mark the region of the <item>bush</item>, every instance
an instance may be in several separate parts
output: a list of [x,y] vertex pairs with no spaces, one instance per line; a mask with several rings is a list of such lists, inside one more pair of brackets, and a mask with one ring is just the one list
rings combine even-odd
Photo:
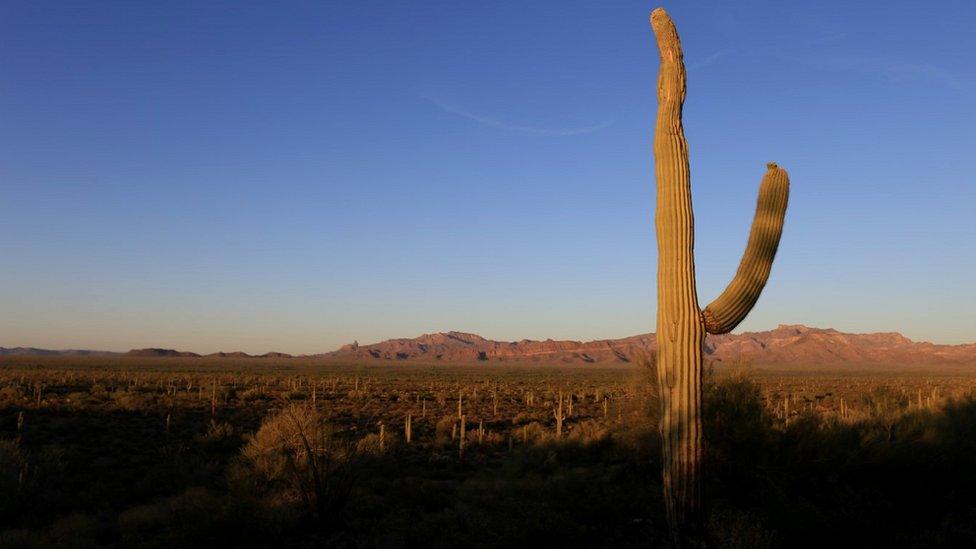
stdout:
[[271,394],[270,396],[263,388],[256,386],[247,389],[236,394],[238,399],[247,402],[252,402],[256,401],[269,400],[273,398]]
[[51,494],[51,489],[63,468],[63,452],[57,447],[46,447],[37,452],[31,453],[24,450],[15,442],[7,440],[0,440],[0,528],[14,524],[19,518],[28,517],[40,507],[44,507]]
[[356,450],[358,454],[377,456],[386,452],[393,443],[389,433],[384,433],[382,439],[379,433],[372,433],[365,436],[357,442]]
[[240,437],[235,435],[235,431],[232,425],[226,422],[219,423],[212,419],[210,422],[206,433],[196,435],[194,438],[195,442],[201,445],[205,450],[216,451],[225,451],[235,449],[240,442]]
[[[718,381],[710,373],[704,380],[703,391],[702,420],[706,445],[705,458],[705,471],[719,492],[741,503],[755,496],[755,485],[761,469],[767,464],[775,435],[773,419],[765,406],[760,385],[744,370],[735,370]],[[796,425],[803,423],[798,418]]]
[[241,452],[242,464],[246,473],[252,473],[257,479],[259,489],[290,502],[299,503],[314,517],[321,521],[330,521],[341,511],[347,500],[352,484],[352,463],[355,453],[348,444],[338,439],[334,429],[316,409],[305,405],[292,405],[265,419],[257,433],[250,439]]
[[131,412],[145,410],[149,409],[154,403],[153,398],[136,392],[125,391],[121,391],[112,394],[112,398],[120,409]]
[[573,426],[569,433],[569,438],[571,441],[578,442],[582,444],[589,444],[602,443],[609,439],[610,435],[609,430],[598,421],[590,420],[585,420]]
[[198,487],[192,487],[180,493],[150,504],[137,506],[123,511],[117,517],[114,528],[120,547],[267,547],[289,545],[282,537],[290,529],[294,529],[296,521],[285,509],[266,509],[247,498],[237,498]]
[[5,440],[0,440],[0,516],[8,517],[16,511],[21,505],[21,500],[26,496],[30,474],[27,458],[16,443]]
[[23,393],[17,386],[9,385],[0,389],[0,404],[7,406],[18,404],[23,400]]
[[435,429],[436,443],[441,446],[449,445],[454,437],[458,436],[457,425],[457,416],[454,414],[449,414],[438,420],[435,425]]

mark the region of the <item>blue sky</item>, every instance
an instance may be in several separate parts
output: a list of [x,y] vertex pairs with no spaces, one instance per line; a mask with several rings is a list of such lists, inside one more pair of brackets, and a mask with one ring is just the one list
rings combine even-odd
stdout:
[[[2,2],[0,9],[0,345],[117,349],[160,345],[208,353],[217,350],[321,352],[341,345],[455,329],[499,339],[619,337],[654,330],[656,263],[652,150],[657,52],[647,20],[652,3],[564,1],[556,2]],[[665,4],[681,32],[690,79],[684,119],[691,152],[699,297],[704,306],[732,277],[745,242],[765,162],[776,161],[791,172],[792,192],[786,227],[769,285],[740,331],[797,323],[855,331],[899,331],[912,338],[946,343],[976,341],[976,102],[974,2],[949,0],[929,11],[916,2],[676,2]]]

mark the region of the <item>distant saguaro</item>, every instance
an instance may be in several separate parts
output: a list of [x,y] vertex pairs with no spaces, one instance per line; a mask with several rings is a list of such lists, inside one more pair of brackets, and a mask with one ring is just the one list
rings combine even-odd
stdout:
[[721,295],[702,311],[698,306],[694,265],[694,230],[687,142],[683,132],[682,109],[686,91],[686,75],[680,41],[674,23],[663,8],[653,10],[650,18],[660,54],[658,85],[658,108],[654,139],[654,151],[657,191],[655,220],[658,250],[657,370],[660,389],[664,500],[672,536],[678,546],[687,545],[702,517],[702,430],[700,417],[702,356],[705,333],[726,334],[742,321],[756,302],[768,278],[781,235],[788,200],[789,182],[786,171],[771,162],[760,186],[758,203],[747,246],[736,275]]

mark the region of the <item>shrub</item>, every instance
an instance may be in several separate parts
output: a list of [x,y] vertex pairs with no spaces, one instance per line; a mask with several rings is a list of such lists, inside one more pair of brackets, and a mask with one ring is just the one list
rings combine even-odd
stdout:
[[258,431],[243,448],[241,455],[244,467],[256,476],[263,489],[288,501],[298,502],[312,515],[321,521],[330,521],[340,512],[348,497],[352,484],[352,461],[354,454],[349,445],[338,439],[335,430],[318,411],[308,405],[292,405],[265,419]]
[[92,398],[102,401],[109,399],[109,393],[105,386],[99,383],[95,383],[97,384],[92,385],[89,391]]
[[575,425],[570,431],[569,436],[570,440],[584,444],[589,444],[602,443],[609,439],[610,434],[608,429],[598,421],[590,420],[585,420]]
[[212,419],[210,422],[206,433],[196,435],[193,440],[208,450],[216,451],[233,449],[239,444],[240,438],[236,436],[233,426],[225,421],[219,423]]
[[9,385],[0,389],[0,403],[6,406],[16,404],[21,402],[23,398],[22,391],[16,386]]
[[263,388],[256,386],[247,389],[236,394],[238,399],[246,402],[250,402],[262,400],[269,400],[273,397],[267,393]]
[[95,518],[87,514],[79,512],[58,519],[47,528],[39,545],[44,546],[64,548],[83,548],[95,546],[95,539],[98,535],[99,525]]
[[7,440],[0,440],[0,528],[13,524],[19,518],[29,516],[39,508],[43,507],[50,501],[51,490],[63,468],[63,453],[60,448],[50,446],[33,453],[23,450],[18,443]]
[[120,409],[127,411],[136,411],[145,410],[151,407],[153,403],[153,399],[137,392],[123,391],[112,393],[112,398]]
[[241,499],[214,492],[200,487],[191,487],[180,493],[150,504],[137,506],[121,512],[116,519],[115,532],[119,539],[119,547],[268,547],[289,545],[282,538],[296,523],[288,508],[266,509],[247,498]]
[[15,512],[20,505],[27,492],[30,472],[27,457],[15,442],[0,439],[0,516],[6,517]]
[[862,397],[862,401],[872,412],[869,422],[875,436],[888,442],[894,441],[895,436],[895,428],[899,421],[907,410],[909,402],[907,396],[896,392],[889,387],[879,387]]
[[451,443],[452,435],[457,437],[457,416],[454,414],[449,414],[438,420],[435,425],[436,444],[444,446]]
[[390,446],[391,442],[389,433],[384,433],[382,439],[379,433],[370,433],[358,441],[356,448],[357,453],[365,455],[379,455],[385,452]]
[[551,436],[547,428],[541,422],[532,422],[522,426],[518,431],[518,437],[522,440],[526,440],[529,442],[535,442],[540,443],[545,441]]
[[[702,409],[704,434],[707,445],[706,456],[708,474],[723,484],[727,493],[737,497],[754,493],[753,484],[760,468],[769,457],[773,441],[773,419],[765,406],[760,385],[745,370],[735,370],[725,377],[716,380],[712,375],[707,376],[703,384],[703,405]],[[798,418],[795,425],[800,426],[803,422]]]

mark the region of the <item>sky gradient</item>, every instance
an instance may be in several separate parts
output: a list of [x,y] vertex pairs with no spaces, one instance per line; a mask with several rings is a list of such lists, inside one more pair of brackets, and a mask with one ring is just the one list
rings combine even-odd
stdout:
[[[121,350],[152,345],[197,351],[322,353],[354,340],[364,343],[454,329],[498,339],[586,339],[620,337],[654,330],[656,262],[652,141],[658,56],[647,18],[653,3],[564,1],[556,2],[205,2],[2,2],[0,11],[0,345]],[[976,341],[976,71],[975,2],[947,0],[931,11],[916,2],[665,2],[681,33],[689,76],[684,118],[691,159],[699,301],[707,305],[731,279],[743,251],[765,162],[774,161],[789,170],[792,184],[786,227],[768,286],[739,332],[797,323],[857,332],[898,331],[914,339],[948,343]]]

